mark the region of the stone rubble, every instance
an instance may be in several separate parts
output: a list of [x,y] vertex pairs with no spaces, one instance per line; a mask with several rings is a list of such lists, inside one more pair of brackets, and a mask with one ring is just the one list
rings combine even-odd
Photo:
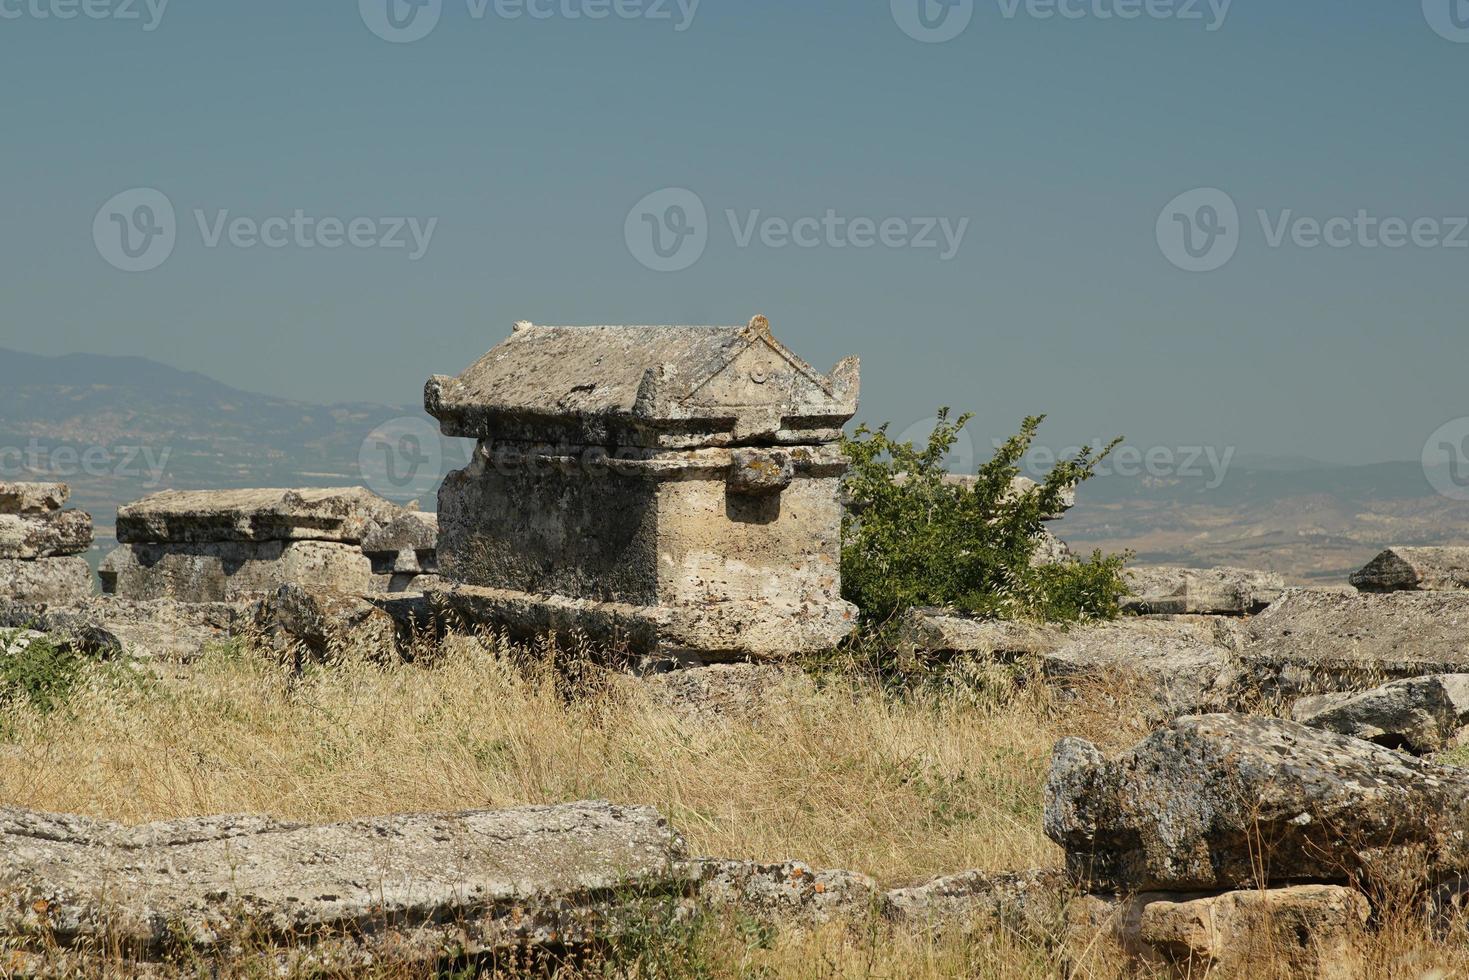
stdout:
[[1368,900],[1357,890],[1339,885],[1302,885],[1201,895],[1147,892],[1127,896],[1087,895],[1072,902],[1066,910],[1070,949],[1109,953],[1116,958],[1127,957],[1185,976],[1249,976],[1262,956],[1289,976],[1322,980],[1355,980],[1361,965],[1357,945],[1371,914]]
[[174,600],[128,600],[106,595],[90,597],[80,602],[56,605],[0,599],[0,628],[33,627],[90,653],[105,656],[125,655],[132,660],[152,661],[161,666],[185,666],[199,659],[206,649],[244,635],[249,625],[250,605],[238,603],[185,603]]
[[257,604],[252,613],[255,634],[298,667],[305,661],[326,662],[345,656],[389,664],[397,658],[398,625],[391,614],[360,595],[305,588],[296,584],[285,584]]
[[1292,589],[1263,613],[1248,622],[1239,660],[1254,687],[1269,698],[1288,703],[1303,695],[1368,690],[1391,680],[1438,674],[1469,673],[1469,592],[1427,592],[1359,593]]
[[92,572],[83,555],[94,541],[92,516],[80,510],[62,510],[71,492],[64,483],[34,483],[0,482],[0,598],[21,602],[64,603],[81,601],[95,594]]
[[1070,903],[1067,915],[1076,946],[1094,946],[1098,934],[1119,953],[1191,974],[1249,972],[1252,955],[1285,956],[1291,977],[1353,977],[1362,964],[1355,946],[1369,925],[1373,893],[1415,902],[1432,915],[1444,915],[1469,870],[1469,770],[1426,762],[1370,742],[1274,718],[1211,714],[1179,719],[1110,760],[1083,739],[1067,738],[1057,744],[1046,788],[1045,832],[1064,849],[1072,883],[1091,893]]
[[1302,883],[1347,884],[1415,867],[1434,882],[1469,874],[1469,770],[1422,761],[1378,745],[1280,719],[1222,714],[1180,718],[1114,759],[1107,759],[1090,743],[1070,737],[1057,744],[1046,786],[1045,830],[1066,852],[1067,868],[1077,882],[1099,891],[1227,891]]
[[70,498],[70,486],[59,482],[18,482],[0,481],[0,515],[41,515],[61,510]]
[[1069,626],[979,620],[936,610],[910,610],[901,626],[898,653],[908,657],[924,654],[989,658],[1005,662],[1031,661],[1038,664],[1042,676],[1064,700],[1087,697],[1144,699],[1145,714],[1161,719],[1203,711],[1225,710],[1234,707],[1243,696],[1237,657],[1243,641],[1243,628],[1237,619],[1194,617],[1127,617],[1114,621]]
[[703,860],[693,863],[700,900],[713,909],[735,909],[764,922],[789,927],[820,925],[840,918],[850,917],[877,906],[881,892],[873,880],[857,872],[816,870],[801,862],[766,864],[748,861]]
[[1469,674],[1449,674],[1404,679],[1364,692],[1308,696],[1297,701],[1292,708],[1293,719],[1306,725],[1366,740],[1391,748],[1401,748],[1418,755],[1432,754],[1445,748],[1469,722]]
[[1287,587],[1283,577],[1274,573],[1227,567],[1200,569],[1164,566],[1128,567],[1123,576],[1134,593],[1122,602],[1125,611],[1141,614],[1252,616],[1262,611],[1279,598]]
[[1469,547],[1395,547],[1384,551],[1350,577],[1350,583],[1362,592],[1431,591],[1448,591],[1469,589]]

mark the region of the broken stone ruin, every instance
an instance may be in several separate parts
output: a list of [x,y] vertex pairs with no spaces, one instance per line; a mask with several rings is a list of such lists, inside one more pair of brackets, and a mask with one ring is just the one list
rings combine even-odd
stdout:
[[743,327],[553,327],[519,323],[511,336],[456,378],[436,376],[426,385],[425,404],[446,435],[479,441],[472,465],[447,477],[439,496],[439,561],[448,605],[466,621],[500,624],[516,634],[571,633],[690,661],[785,658],[830,648],[852,632],[857,611],[840,597],[840,482],[847,464],[838,444],[843,426],[857,411],[859,362],[848,357],[829,374],[819,373],[775,339],[764,316]]
[[[100,570],[104,592],[135,600],[172,599],[185,602],[236,602],[256,599],[288,584],[344,594],[389,591],[414,581],[402,552],[414,554],[413,567],[433,566],[432,531],[417,530],[403,509],[361,488],[342,489],[165,491],[118,509],[117,536],[121,545],[106,558]],[[370,537],[391,556],[364,550]],[[386,530],[402,526],[395,536]]]
[[94,594],[91,570],[83,555],[94,541],[92,516],[82,511],[63,509],[71,493],[65,483],[36,483],[0,482],[0,594],[26,602],[65,604],[79,601]]

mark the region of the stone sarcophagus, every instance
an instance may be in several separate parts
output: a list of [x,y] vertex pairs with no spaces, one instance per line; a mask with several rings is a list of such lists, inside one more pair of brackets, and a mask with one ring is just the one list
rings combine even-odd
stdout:
[[434,377],[428,384],[424,401],[445,435],[478,440],[472,463],[447,478],[440,491],[438,559],[448,605],[472,621],[503,625],[513,633],[578,632],[600,642],[624,642],[630,650],[694,660],[789,657],[830,648],[852,631],[856,611],[840,598],[840,481],[847,464],[838,444],[842,427],[856,412],[860,365],[851,357],[824,376],[777,342],[763,316],[746,327],[546,327],[518,323],[512,336],[456,378]]

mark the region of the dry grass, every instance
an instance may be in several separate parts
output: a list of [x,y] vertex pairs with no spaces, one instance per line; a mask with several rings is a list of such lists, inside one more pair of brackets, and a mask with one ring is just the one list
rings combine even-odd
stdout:
[[[391,812],[459,810],[599,798],[658,806],[686,836],[691,853],[856,869],[891,885],[965,869],[1006,870],[1059,864],[1060,852],[1041,834],[1041,792],[1052,744],[1063,734],[1081,734],[1112,748],[1135,742],[1147,728],[1129,704],[1125,685],[1059,709],[1037,691],[979,671],[906,698],[851,675],[826,675],[816,695],[772,702],[772,710],[751,718],[694,718],[653,702],[641,685],[583,670],[572,692],[560,667],[488,641],[456,640],[430,665],[383,667],[345,661],[295,678],[263,657],[237,648],[214,651],[183,682],[121,681],[116,670],[96,670],[63,708],[47,713],[12,708],[0,737],[0,799],[8,804],[136,822],[244,810],[300,820],[324,821]],[[700,977],[1044,978],[1062,973],[1055,947],[1000,933],[942,940],[872,925],[773,936],[727,920],[705,924],[695,933],[653,937],[646,957],[609,975]],[[1417,918],[1390,916],[1362,937],[1361,977],[1469,976],[1469,943],[1462,934],[1436,938]],[[1101,953],[1080,960],[1074,977],[1101,980],[1123,976],[1119,963]],[[1267,949],[1243,976],[1275,976]],[[259,963],[209,965],[228,976],[257,972]],[[384,964],[382,977],[416,976]]]
[[21,806],[136,822],[224,812],[257,812],[306,821],[325,821],[390,812],[503,807],[596,798],[655,805],[684,833],[692,853],[776,861],[795,857],[818,866],[852,868],[893,883],[967,868],[1010,869],[1057,864],[1060,854],[1040,831],[1041,787],[1057,730],[1040,706],[1025,700],[983,706],[955,696],[894,702],[876,688],[850,683],[825,684],[817,696],[748,721],[697,721],[660,706],[624,683],[569,699],[554,671],[516,668],[491,645],[467,640],[454,643],[435,666],[389,669],[346,662],[295,680],[260,657],[225,651],[206,659],[191,684],[95,685],[73,697],[67,709],[46,715],[21,715],[0,758],[0,799]]

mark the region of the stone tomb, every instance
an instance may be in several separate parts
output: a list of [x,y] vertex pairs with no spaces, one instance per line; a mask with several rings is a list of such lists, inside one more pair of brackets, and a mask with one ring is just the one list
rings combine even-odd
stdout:
[[106,558],[101,569],[104,592],[130,599],[173,599],[186,602],[229,602],[256,599],[288,583],[341,592],[374,592],[373,565],[360,546],[368,535],[401,516],[401,508],[361,488],[284,490],[165,491],[118,509],[117,536],[122,545]]
[[30,603],[67,605],[81,601],[95,594],[91,570],[83,555],[93,542],[93,519],[84,511],[63,509],[71,491],[65,483],[34,483],[0,482],[0,597]]
[[600,642],[624,641],[631,650],[697,661],[787,657],[830,648],[852,631],[856,610],[840,598],[840,480],[848,464],[838,445],[842,427],[857,410],[859,361],[846,358],[828,376],[818,372],[775,340],[763,316],[744,327],[548,327],[519,323],[511,336],[457,378],[435,377],[426,386],[425,403],[445,435],[479,440],[473,462],[447,478],[440,491],[438,559],[448,605],[470,621],[499,624],[518,634],[579,631]]

